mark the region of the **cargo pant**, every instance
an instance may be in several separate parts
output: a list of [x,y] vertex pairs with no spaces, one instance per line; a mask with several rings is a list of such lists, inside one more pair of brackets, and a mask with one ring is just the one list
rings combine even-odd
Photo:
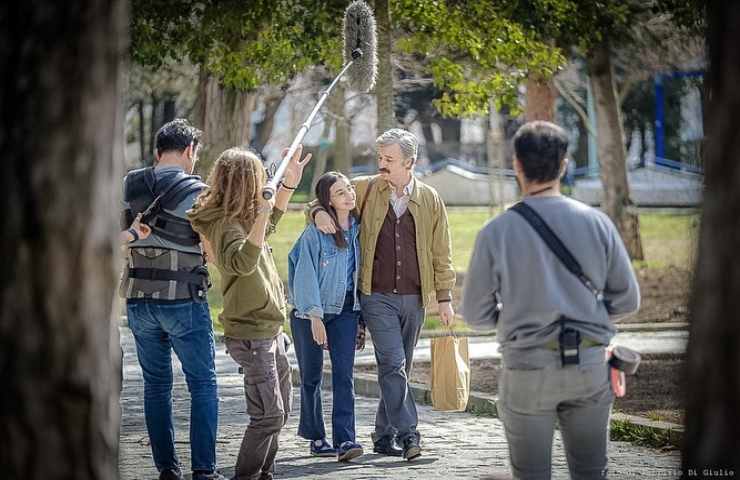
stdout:
[[238,455],[234,480],[255,480],[271,478],[278,449],[278,439],[280,431],[287,421],[288,415],[291,410],[292,389],[291,382],[291,368],[286,355],[284,342],[281,334],[270,339],[245,340],[230,338],[224,339],[230,356],[244,369],[244,384],[249,422]]
[[561,433],[571,479],[579,480],[607,478],[607,453],[609,417],[614,398],[609,381],[609,370],[603,346],[581,350],[579,365],[562,366],[558,352],[539,349],[532,354],[550,357],[547,367],[535,369],[512,368],[503,363],[498,384],[499,401],[496,408],[504,425],[510,456],[511,468],[516,479],[550,480],[551,476],[551,458],[554,428],[557,420]]

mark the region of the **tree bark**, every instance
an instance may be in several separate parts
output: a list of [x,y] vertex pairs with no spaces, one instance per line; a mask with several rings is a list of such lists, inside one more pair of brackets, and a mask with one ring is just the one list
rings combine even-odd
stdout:
[[139,134],[140,156],[140,163],[143,165],[148,165],[146,151],[147,153],[146,145],[145,122],[144,101],[140,99],[137,103],[138,107],[139,125]]
[[587,57],[590,82],[594,97],[596,116],[598,154],[604,194],[602,204],[603,209],[615,224],[630,255],[633,260],[640,260],[644,259],[640,236],[639,219],[636,213],[631,210],[632,204],[629,193],[629,185],[627,179],[626,153],[623,141],[623,129],[619,104],[616,93],[609,45],[605,43],[592,48]]
[[217,79],[201,71],[199,82],[197,117],[196,123],[204,132],[202,140],[203,147],[200,152],[196,167],[196,171],[203,176],[207,177],[218,156],[226,149],[237,146],[249,146],[250,140],[251,116],[255,108],[257,96],[255,92],[246,92],[223,86]]
[[377,135],[381,134],[387,130],[397,126],[394,108],[394,100],[392,54],[392,27],[388,0],[375,0],[375,11],[377,34],[378,75],[375,88],[377,111]]
[[174,94],[171,94],[166,96],[163,102],[163,106],[162,121],[160,127],[166,123],[170,122],[176,118],[176,98]]
[[341,83],[336,86],[329,100],[329,109],[331,113],[335,127],[334,158],[334,169],[343,173],[349,176],[352,164],[350,145],[350,128],[345,109],[345,101],[346,89]]
[[147,164],[151,165],[154,163],[156,146],[155,144],[156,140],[156,133],[161,125],[160,124],[159,115],[160,103],[158,98],[152,91],[151,98],[151,108],[149,128],[149,144]]
[[[320,144],[318,148],[318,153],[315,160],[309,195],[314,195],[316,185],[321,175],[326,172],[328,152],[328,148],[323,148]],[[324,125],[321,138],[325,138],[329,136],[332,123],[330,119],[324,116]]]
[[4,2],[0,10],[0,70],[7,73],[0,78],[0,144],[4,161],[0,189],[4,211],[0,218],[0,247],[3,257],[3,271],[0,277],[0,377],[3,383],[0,398],[0,471],[3,478],[44,479],[117,479],[120,360],[118,329],[119,310],[114,295],[120,266],[117,252],[118,216],[123,160],[121,153],[123,109],[119,101],[123,86],[120,59],[125,57],[128,22],[127,2],[120,0],[71,0],[67,2],[50,1]]
[[529,76],[526,85],[525,118],[527,122],[538,120],[542,120],[552,122],[554,121],[555,101],[557,97],[557,92],[552,79],[545,80],[535,76]]
[[494,215],[496,207],[502,208],[504,203],[503,198],[503,176],[501,172],[504,166],[505,148],[505,137],[501,115],[497,110],[493,101],[489,101],[489,123],[486,137],[487,157],[489,176],[489,190],[490,198],[489,207],[491,215]]
[[255,148],[261,151],[269,141],[273,130],[275,116],[286,95],[284,91],[280,90],[278,94],[274,92],[265,98],[265,111],[264,118],[256,126],[256,130],[255,139],[253,143]]
[[686,412],[686,428],[683,447],[683,472],[686,477],[704,478],[722,476],[716,471],[731,470],[735,476],[740,472],[740,437],[736,431],[740,420],[740,350],[740,323],[736,320],[740,306],[740,257],[736,251],[740,240],[740,191],[737,187],[740,177],[740,137],[737,133],[736,115],[740,108],[740,50],[736,49],[740,41],[740,4],[733,2],[709,2],[707,6],[709,59],[710,67],[706,82],[709,100],[706,112],[705,188],[696,266],[692,290],[685,398]]

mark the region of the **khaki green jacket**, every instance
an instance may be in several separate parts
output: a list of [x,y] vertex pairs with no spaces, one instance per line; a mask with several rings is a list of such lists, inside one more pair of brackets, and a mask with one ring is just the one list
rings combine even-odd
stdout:
[[[407,208],[415,221],[417,254],[420,272],[422,299],[424,307],[435,300],[451,299],[451,291],[455,284],[455,274],[451,258],[451,242],[445,205],[435,190],[417,179]],[[378,237],[390,205],[391,185],[375,175],[358,177],[351,180],[357,195],[356,200],[358,212],[364,206],[361,221],[360,239],[361,253],[361,264],[359,276],[359,289],[363,294],[370,295],[372,288],[373,261]],[[307,211],[312,211],[318,204],[314,200]],[[372,179],[376,179],[373,184],[368,196],[368,187]]]
[[[271,249],[266,243],[260,248],[247,241],[248,233],[240,223],[225,221],[221,209],[210,209],[197,212],[189,211],[188,216],[195,231],[205,237],[210,243],[215,258],[208,260],[216,265],[221,275],[221,286],[224,303],[224,308],[219,318],[224,328],[224,336],[239,339],[261,339],[272,338],[281,332],[285,317],[285,298],[282,284],[274,262]],[[272,214],[267,235],[273,233],[284,212],[275,209]]]

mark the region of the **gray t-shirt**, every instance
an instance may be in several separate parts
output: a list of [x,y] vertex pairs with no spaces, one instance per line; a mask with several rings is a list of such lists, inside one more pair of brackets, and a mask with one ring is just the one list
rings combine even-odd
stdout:
[[[137,248],[146,247],[165,248],[187,253],[191,253],[202,254],[199,243],[193,246],[184,246],[162,238],[153,232],[148,238],[141,240],[129,243],[127,247]],[[183,199],[174,210],[164,210],[169,213],[176,216],[187,220],[186,210],[191,209],[199,192],[194,192]],[[156,167],[154,171],[156,179],[160,179],[165,172],[170,172],[179,170],[183,170],[180,166],[169,166]],[[122,206],[124,210],[130,208],[128,203],[124,201]],[[126,180],[124,177],[124,185]]]
[[[488,222],[478,234],[465,281],[462,310],[465,320],[473,329],[496,330],[504,360],[508,365],[523,364],[533,368],[541,367],[532,351],[558,339],[560,331],[559,318],[563,316],[574,320],[570,325],[578,329],[584,337],[607,345],[615,333],[612,321],[616,318],[637,311],[640,302],[639,287],[628,255],[616,228],[605,214],[582,203],[563,196],[525,197],[524,202],[539,214],[576,258],[587,276],[596,287],[603,291],[604,300],[600,302],[556,257],[531,225],[515,211],[507,211]],[[496,305],[500,302],[502,308],[496,320]]]

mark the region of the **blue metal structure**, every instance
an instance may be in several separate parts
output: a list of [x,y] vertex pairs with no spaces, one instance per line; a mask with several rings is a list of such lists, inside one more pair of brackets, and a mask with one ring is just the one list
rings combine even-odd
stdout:
[[659,74],[655,76],[654,81],[655,103],[655,119],[654,123],[655,147],[655,164],[662,165],[671,168],[685,170],[695,173],[702,173],[703,169],[697,166],[691,165],[665,158],[665,102],[666,98],[664,81],[668,79],[693,78],[703,78],[705,71],[682,71],[665,74]]

